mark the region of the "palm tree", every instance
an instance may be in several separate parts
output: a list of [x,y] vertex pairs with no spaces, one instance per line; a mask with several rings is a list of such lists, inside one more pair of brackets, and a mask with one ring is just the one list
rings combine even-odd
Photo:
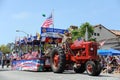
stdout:
[[72,35],[72,39],[73,41],[81,37],[80,30],[78,29],[71,31]]
[[85,23],[84,23],[80,26],[80,30],[81,38],[82,36],[85,40],[86,27],[87,28],[88,36],[88,40],[90,40],[94,31],[94,29],[92,25],[87,22]]

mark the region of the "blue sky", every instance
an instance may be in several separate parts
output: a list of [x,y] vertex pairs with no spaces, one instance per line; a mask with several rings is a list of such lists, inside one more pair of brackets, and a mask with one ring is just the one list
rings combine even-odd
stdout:
[[[54,24],[56,28],[65,29],[67,29],[70,25],[74,25],[79,26],[83,23],[88,22],[93,25],[101,24],[107,28],[110,29],[120,30],[120,8],[120,0],[0,0],[0,45],[2,44],[6,44],[10,42],[14,42],[16,37],[23,37],[27,34],[25,34],[21,32],[16,32],[16,30],[20,30],[24,31],[29,34],[35,35],[37,33],[35,32],[40,32],[40,28],[47,16],[49,16],[53,9],[54,9]],[[46,14],[46,17],[43,17],[42,14]]]

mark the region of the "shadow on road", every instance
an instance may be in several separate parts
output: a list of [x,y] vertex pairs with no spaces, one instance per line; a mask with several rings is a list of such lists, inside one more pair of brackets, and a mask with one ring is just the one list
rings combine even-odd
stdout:
[[11,68],[10,67],[6,67],[6,65],[3,69],[0,65],[0,72],[3,71],[11,71]]
[[[77,74],[84,75],[88,75],[89,76],[86,72],[82,73],[76,73],[73,71],[66,71],[60,74]],[[111,75],[105,74],[101,74],[98,76],[91,76],[94,77],[114,77]]]
[[98,76],[100,77],[113,77],[113,76],[102,74],[100,75]]
[[2,71],[12,71],[9,69],[0,69],[0,73]]

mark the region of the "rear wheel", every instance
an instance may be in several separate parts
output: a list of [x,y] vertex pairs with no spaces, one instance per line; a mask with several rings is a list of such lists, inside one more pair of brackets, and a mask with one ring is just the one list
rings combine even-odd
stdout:
[[64,71],[65,67],[66,57],[62,48],[61,47],[57,47],[53,49],[51,53],[50,59],[51,67],[54,73],[62,73]]

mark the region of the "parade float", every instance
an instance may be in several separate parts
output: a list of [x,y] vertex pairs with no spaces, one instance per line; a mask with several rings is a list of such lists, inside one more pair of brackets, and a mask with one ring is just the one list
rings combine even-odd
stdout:
[[[19,40],[17,42],[17,47],[19,47],[18,52],[17,54],[21,56],[18,56],[19,57],[15,59],[17,60],[12,60],[12,70],[20,70],[35,71],[47,71],[51,70],[50,61],[50,52],[52,49],[53,48],[57,46],[57,44],[61,43],[62,41],[62,37],[59,35],[57,34],[64,34],[65,31],[68,31],[63,29],[49,28],[45,28],[41,27],[41,33],[40,35],[32,36],[28,38],[23,38],[25,39]],[[26,52],[22,53],[22,56],[20,53],[21,50],[22,52],[22,46],[25,46],[26,47]],[[27,49],[29,49],[30,46],[32,46],[32,50],[31,51],[33,52],[31,52],[28,50]],[[36,46],[38,47],[38,50],[34,50],[35,45]]]

